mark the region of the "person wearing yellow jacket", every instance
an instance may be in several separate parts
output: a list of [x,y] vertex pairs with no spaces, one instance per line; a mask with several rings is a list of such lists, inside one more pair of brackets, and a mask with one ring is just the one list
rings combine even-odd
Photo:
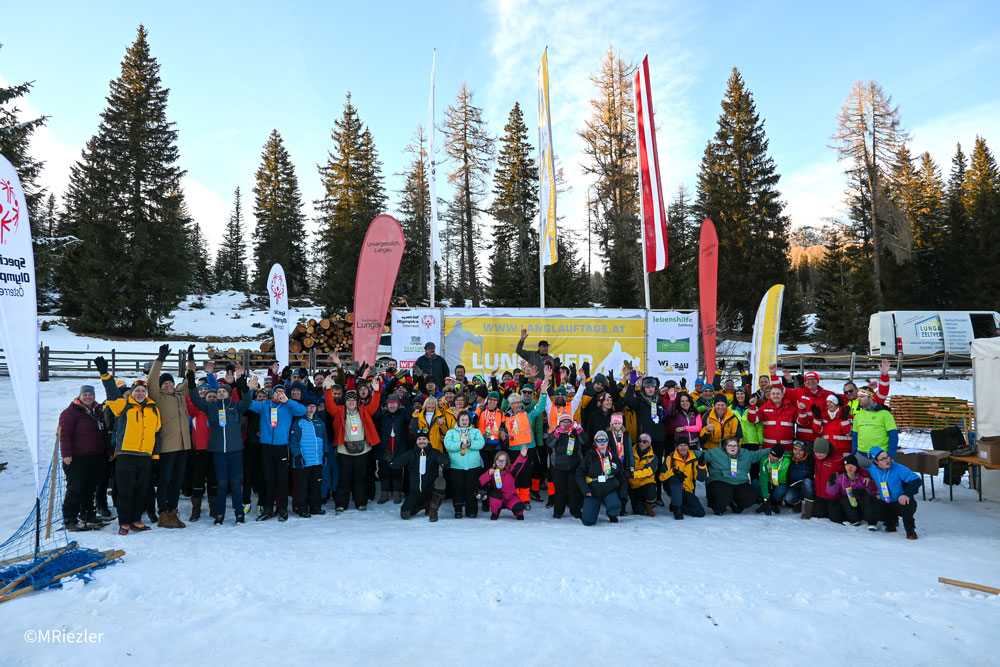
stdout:
[[154,401],[148,398],[148,389],[146,381],[138,380],[133,384],[131,394],[128,398],[123,398],[114,378],[108,371],[107,361],[101,355],[94,360],[106,392],[106,406],[116,418],[113,434],[116,461],[115,470],[118,498],[119,535],[126,535],[130,532],[141,532],[151,529],[141,519],[145,503],[145,492],[150,483],[153,456],[159,453],[158,435],[161,425],[159,410]]
[[648,434],[640,434],[637,444],[633,446],[632,451],[633,467],[627,471],[628,475],[629,494],[634,514],[645,514],[650,517],[655,517],[655,505],[657,482],[658,463],[657,458],[652,448],[652,441]]
[[724,395],[720,394],[715,397],[713,409],[704,415],[704,424],[700,436],[700,441],[704,449],[714,449],[726,438],[736,438],[739,442],[742,438],[742,430],[739,417],[728,407],[728,401]]
[[662,472],[659,476],[660,481],[664,482],[670,497],[670,507],[675,520],[682,520],[685,514],[698,518],[705,517],[705,511],[700,501],[695,494],[695,488],[698,478],[705,476],[706,468],[690,450],[688,443],[681,441],[677,445],[674,451],[666,457]]
[[447,455],[444,445],[444,439],[448,431],[455,427],[456,421],[453,413],[447,405],[433,397],[427,397],[422,405],[416,404],[410,423],[411,435],[415,437],[419,433],[427,433],[432,448]]

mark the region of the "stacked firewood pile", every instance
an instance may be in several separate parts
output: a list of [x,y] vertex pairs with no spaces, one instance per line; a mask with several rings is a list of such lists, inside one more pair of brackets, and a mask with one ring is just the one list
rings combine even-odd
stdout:
[[[317,355],[328,356],[333,353],[349,355],[353,349],[353,330],[354,314],[350,312],[345,315],[335,315],[320,320],[312,319],[301,321],[291,330],[289,338],[290,360],[295,361],[308,361],[310,352],[314,350]],[[235,348],[217,349],[209,347],[209,358],[218,361],[238,361],[242,359],[244,350]],[[264,361],[273,359],[274,349],[274,340],[265,340],[260,343],[259,349],[249,351],[249,358],[253,361]],[[391,319],[388,315],[382,333],[389,333]]]

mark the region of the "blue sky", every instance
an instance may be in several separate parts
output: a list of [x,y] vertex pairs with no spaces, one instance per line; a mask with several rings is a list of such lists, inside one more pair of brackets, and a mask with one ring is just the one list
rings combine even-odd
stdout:
[[[494,135],[500,135],[513,102],[520,101],[533,139],[537,136],[536,70],[544,46],[549,46],[553,141],[573,190],[558,203],[569,227],[583,229],[587,180],[580,170],[582,144],[576,133],[590,113],[591,81],[609,45],[636,63],[649,54],[661,165],[668,195],[682,182],[693,190],[702,150],[715,130],[721,98],[732,66],[739,67],[758,105],[781,178],[779,186],[794,224],[815,224],[839,212],[844,184],[834,152],[827,147],[837,113],[855,80],[875,78],[898,104],[915,153],[928,149],[947,174],[956,141],[969,148],[978,132],[997,150],[1000,145],[1000,91],[995,68],[1000,59],[1000,2],[845,2],[835,3],[750,2],[510,1],[496,2],[286,3],[235,2],[119,3],[22,3],[4,8],[0,38],[0,79],[10,82],[36,81],[25,111],[51,115],[48,126],[37,134],[32,150],[49,164],[42,181],[57,194],[64,190],[70,166],[95,130],[109,87],[140,22],[146,25],[164,84],[171,89],[168,114],[177,127],[188,204],[214,247],[231,208],[233,190],[240,185],[248,203],[262,147],[272,127],[282,134],[294,161],[309,215],[321,188],[316,168],[331,148],[330,130],[350,90],[363,122],[371,127],[383,165],[393,214],[409,157],[404,151],[418,124],[426,123],[431,51],[437,49],[437,122],[464,80],[475,93]],[[445,165],[439,171],[438,196],[449,199]]]

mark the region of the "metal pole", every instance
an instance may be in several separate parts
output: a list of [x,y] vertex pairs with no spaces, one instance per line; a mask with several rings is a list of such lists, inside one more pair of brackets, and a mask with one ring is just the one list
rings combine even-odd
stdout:
[[[36,503],[35,507],[36,511],[35,540],[35,557],[37,560],[40,548],[40,524],[41,526],[40,498],[36,497]],[[52,465],[58,465],[58,461],[54,461]]]
[[857,356],[856,352],[852,352],[851,357],[849,377],[849,381],[853,383],[854,381],[856,362],[856,356]]
[[116,374],[116,350],[113,348],[111,351],[111,374],[114,375]]
[[903,354],[898,352],[897,357],[896,382],[902,381]]
[[947,351],[945,351],[943,361],[942,373],[941,378],[945,378],[947,373],[948,367],[949,355]]

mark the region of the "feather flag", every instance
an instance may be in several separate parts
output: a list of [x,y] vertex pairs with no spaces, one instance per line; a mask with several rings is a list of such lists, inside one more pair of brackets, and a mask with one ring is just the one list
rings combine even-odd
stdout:
[[646,272],[654,272],[666,268],[668,261],[666,216],[663,197],[663,190],[659,167],[650,89],[648,56],[644,58],[635,79],[635,107],[639,170],[641,187],[641,206],[644,240]]
[[429,187],[431,203],[430,237],[431,249],[431,262],[442,262],[442,253],[438,228],[438,212],[436,192],[435,110],[434,103],[435,92],[434,85],[434,77],[436,61],[436,50],[432,62],[430,93],[428,117],[429,157]]
[[556,188],[554,170],[554,161],[551,140],[551,125],[549,105],[547,58],[547,48],[543,54],[538,76],[539,116],[538,122],[540,158],[539,162],[540,238],[541,265],[550,265],[558,262],[556,219]]

